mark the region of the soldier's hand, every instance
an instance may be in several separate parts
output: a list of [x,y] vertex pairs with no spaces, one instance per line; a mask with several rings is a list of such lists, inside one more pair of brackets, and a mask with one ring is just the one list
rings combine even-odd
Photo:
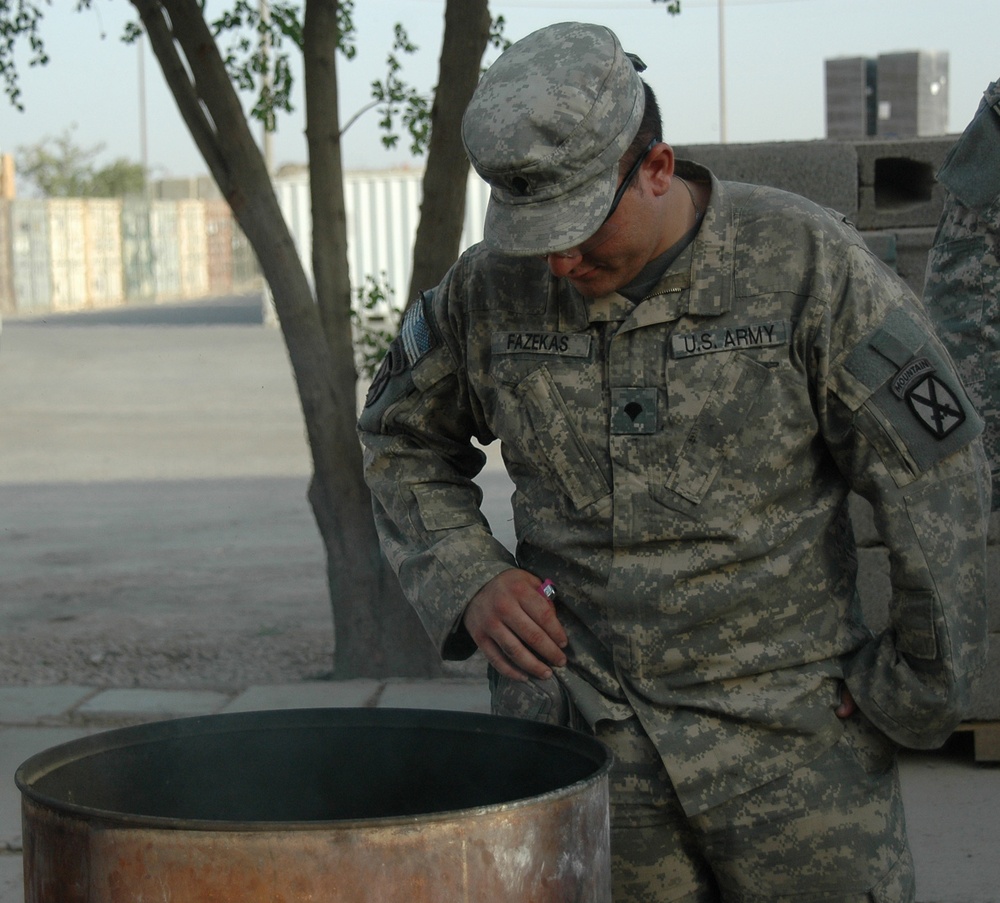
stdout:
[[845,684],[841,684],[840,693],[840,704],[835,708],[835,713],[839,718],[844,719],[849,718],[856,711],[857,707],[852,695]]
[[496,576],[473,597],[464,614],[464,624],[470,635],[496,670],[513,679],[524,680],[530,675],[544,680],[552,675],[551,666],[565,666],[566,657],[562,650],[567,645],[567,636],[556,615],[554,604],[539,591],[542,581],[527,571],[512,568]]

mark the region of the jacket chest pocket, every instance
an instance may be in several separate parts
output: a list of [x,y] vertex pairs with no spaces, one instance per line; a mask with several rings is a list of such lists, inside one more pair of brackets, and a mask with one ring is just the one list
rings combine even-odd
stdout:
[[[532,468],[541,470],[559,485],[579,510],[610,494],[610,486],[586,439],[587,434],[597,425],[603,407],[599,395],[589,386],[583,369],[567,375],[558,383],[548,365],[528,360],[504,360],[491,370],[499,393],[496,415],[498,435],[512,457],[519,458]],[[572,409],[566,398],[571,393]]]
[[[737,512],[754,494],[754,477],[759,459],[769,440],[760,430],[768,430],[764,425],[755,427],[754,409],[762,405],[772,373],[769,367],[743,354],[733,353],[683,361],[669,385],[667,423],[658,440],[646,448],[650,494],[656,502],[696,520],[701,526],[727,533]],[[720,480],[723,472],[730,478]]]
[[762,391],[768,376],[768,370],[745,356],[736,354],[731,356],[723,365],[713,385],[709,396],[686,436],[665,487],[693,503],[701,502],[716,476],[724,460],[732,456],[740,433]]

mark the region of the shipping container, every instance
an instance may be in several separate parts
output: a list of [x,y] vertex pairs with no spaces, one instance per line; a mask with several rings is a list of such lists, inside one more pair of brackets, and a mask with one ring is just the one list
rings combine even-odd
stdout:
[[11,269],[16,311],[28,314],[46,312],[52,309],[52,289],[48,215],[45,201],[37,199],[17,199],[10,202]]
[[57,198],[45,201],[48,217],[51,260],[52,288],[51,302],[53,310],[61,311],[83,310],[88,306],[84,200],[71,198]]
[[0,314],[7,313],[13,313],[16,309],[16,301],[14,293],[13,276],[10,201],[0,199]]
[[209,293],[216,295],[227,294],[233,292],[233,236],[235,224],[228,204],[222,200],[204,200],[204,213],[206,240],[208,280]]
[[120,306],[124,301],[121,221],[122,217],[122,201],[118,199],[95,198],[85,201],[84,211],[86,266],[88,301],[90,307],[99,308]]
[[262,277],[261,270],[252,246],[243,231],[234,220],[233,225],[233,286],[235,291],[243,292],[260,288]]
[[177,203],[173,201],[154,201],[151,206],[150,215],[151,242],[153,254],[153,268],[156,300],[166,300],[181,297],[181,270]]
[[274,188],[282,214],[291,235],[307,278],[312,286],[313,282],[312,257],[312,227],[308,172],[297,172],[290,175],[280,177],[274,181]]
[[126,199],[122,207],[121,230],[122,249],[123,291],[126,303],[147,303],[155,299],[156,290],[151,233],[151,210],[148,201],[137,199]]
[[[423,172],[419,170],[397,170],[393,171],[358,171],[345,173],[345,202],[347,221],[349,267],[354,293],[366,286],[366,280],[371,279],[389,288],[389,306],[397,310],[404,306],[412,264],[412,249],[419,220]],[[307,274],[311,277],[311,226],[308,173],[298,173],[276,179],[275,188],[284,217],[291,231]],[[466,213],[460,245],[461,251],[482,239],[484,218],[490,189],[474,172],[470,170],[466,200]]]
[[183,200],[177,202],[178,214],[178,241],[180,252],[181,293],[183,298],[196,298],[209,294],[208,257],[206,235],[206,222],[204,202],[196,200]]

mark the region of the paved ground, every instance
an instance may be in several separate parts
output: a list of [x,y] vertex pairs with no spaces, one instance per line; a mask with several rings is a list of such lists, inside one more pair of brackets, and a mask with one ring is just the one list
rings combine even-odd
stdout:
[[[12,773],[30,754],[90,732],[151,719],[238,710],[323,705],[438,707],[483,711],[488,707],[482,678],[464,675],[437,682],[377,681],[334,683],[323,679],[332,658],[332,627],[320,542],[305,499],[309,465],[298,405],[280,335],[262,326],[256,298],[56,317],[30,322],[6,318],[0,346],[0,903],[21,901],[19,802]],[[975,765],[967,736],[957,736],[944,752],[903,756],[902,769],[921,903],[986,903],[1000,900],[1000,769]],[[493,464],[483,479],[492,523],[509,540],[506,480]]]

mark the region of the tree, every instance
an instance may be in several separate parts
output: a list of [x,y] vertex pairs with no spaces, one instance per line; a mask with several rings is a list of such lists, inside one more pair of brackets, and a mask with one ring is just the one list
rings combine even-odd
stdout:
[[119,158],[93,173],[90,197],[119,197],[142,196],[146,186],[146,173],[143,165]]
[[[262,155],[253,138],[235,86],[200,0],[131,0],[185,122],[209,170],[254,249],[271,290],[298,389],[314,470],[308,496],[326,549],[335,631],[335,676],[432,675],[440,672],[440,661],[381,553],[372,517],[369,493],[362,477],[361,450],[355,433],[357,381],[351,339],[351,289],[349,280],[337,89],[336,53],[351,29],[349,0],[306,0],[301,21],[296,4],[272,1],[270,11],[273,28],[302,47],[312,206],[314,295],[277,202]],[[28,41],[41,63],[45,58],[40,33],[42,11],[32,2],[0,0],[0,75],[11,103],[21,103],[10,52],[15,32]],[[439,130],[457,129],[455,118],[466,105],[460,94],[476,76],[440,80]],[[446,61],[458,71],[478,73],[484,43],[463,42]],[[228,25],[252,21],[258,0],[235,0]],[[448,0],[448,8],[465,7],[485,12],[488,0]],[[438,196],[432,193],[424,202],[424,216],[434,210]],[[441,168],[433,147],[426,168]],[[78,8],[90,7],[92,0],[77,0]],[[446,252],[454,260],[458,242]]]
[[[217,21],[215,32],[205,19],[202,0],[129,0],[137,12],[178,108],[215,181],[253,247],[271,290],[299,393],[314,470],[308,496],[326,548],[330,594],[334,612],[336,677],[439,674],[440,662],[381,553],[371,514],[370,496],[362,477],[360,447],[355,434],[357,378],[351,336],[351,292],[348,264],[337,86],[336,54],[351,31],[352,0],[305,0],[303,19],[292,0],[270,0],[269,26],[259,21],[259,0],[232,0],[232,11]],[[287,37],[303,49],[313,228],[313,293],[273,191],[265,163],[253,137],[217,38],[220,31],[246,23],[258,23],[262,33]],[[431,286],[457,255],[468,163],[463,153],[457,153],[460,118],[475,85],[489,33],[488,0],[446,0],[445,47],[432,116],[433,127],[420,217],[438,225],[421,239],[420,264],[431,262],[428,270],[415,274],[414,285]],[[21,37],[32,47],[32,64],[46,62],[40,28],[43,12],[33,0],[0,0],[0,79],[11,102],[21,108],[11,49]],[[253,113],[266,120],[287,101],[287,71],[278,60],[274,67],[279,75]],[[262,71],[263,43],[243,39],[252,56],[249,71]],[[94,0],[76,0],[78,9],[90,7]],[[672,13],[680,9],[676,0],[667,6]]]
[[47,197],[120,197],[142,194],[145,183],[145,174],[142,165],[119,159],[101,168],[95,167],[95,161],[105,146],[100,144],[84,149],[73,141],[71,129],[66,129],[59,137],[47,137],[35,145],[18,148],[17,170],[31,182]]
[[464,218],[469,163],[462,143],[458,124],[475,88],[479,73],[468,62],[481,59],[490,38],[490,17],[486,0],[478,2],[457,2],[453,0],[447,4],[438,84],[431,112],[430,148],[422,185],[422,207],[415,240],[410,283],[404,303],[412,303],[418,292],[436,285],[456,258],[459,249]]

